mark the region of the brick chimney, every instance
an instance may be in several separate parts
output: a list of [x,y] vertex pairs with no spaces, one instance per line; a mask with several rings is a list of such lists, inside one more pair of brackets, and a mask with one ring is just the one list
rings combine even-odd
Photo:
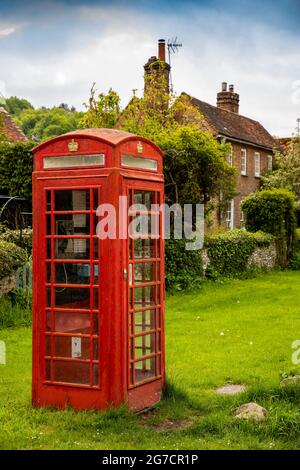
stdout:
[[149,88],[153,86],[155,87],[155,83],[160,84],[164,87],[163,93],[169,94],[170,65],[166,61],[166,45],[164,39],[158,39],[158,57],[152,55],[144,66],[144,95],[148,92]]
[[225,110],[233,112],[238,114],[239,112],[239,94],[235,93],[234,90],[234,85],[230,84],[228,90],[227,89],[227,83],[222,81],[222,85],[221,90],[217,95],[217,107],[218,107]]

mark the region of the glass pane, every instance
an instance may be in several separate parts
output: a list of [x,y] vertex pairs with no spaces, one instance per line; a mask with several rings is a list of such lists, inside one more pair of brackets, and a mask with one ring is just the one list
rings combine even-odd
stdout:
[[[91,266],[90,264],[62,263],[54,263],[54,282],[58,284],[80,284],[85,285],[90,284],[91,278],[91,268],[94,273],[94,282],[97,283],[98,281],[98,265],[96,264]],[[47,262],[47,282],[50,283],[51,281],[51,264]]]
[[51,356],[51,337],[48,335],[46,335],[45,340],[45,355],[47,356]]
[[[84,239],[80,238],[76,239],[70,238],[64,238],[62,239],[55,239],[55,252],[54,254],[56,259],[79,259],[86,260],[90,258],[90,239]],[[94,258],[98,258],[98,239],[93,239],[94,253]]]
[[137,191],[135,189],[134,194],[133,202],[134,206],[134,210],[146,210],[150,211],[151,209],[151,205],[155,203],[154,198],[155,193],[151,191],[141,191],[143,190]]
[[54,305],[67,308],[86,309],[90,308],[90,288],[78,288],[62,287],[58,287],[54,289],[55,298]]
[[46,191],[46,211],[50,211],[51,209],[51,191]]
[[62,156],[48,157],[44,157],[44,169],[63,168],[77,167],[88,166],[104,166],[104,154],[92,154],[90,155],[82,155]]
[[93,304],[92,308],[94,309],[98,309],[99,307],[99,293],[98,289],[94,288],[96,289],[93,289]]
[[156,300],[155,296],[156,292],[156,286],[152,286],[146,287],[148,286],[144,287],[136,288],[134,290],[134,305],[135,309],[142,308],[147,306],[154,305],[156,304]]
[[51,259],[52,258],[51,253],[51,241],[52,240],[48,239],[46,241],[46,249],[47,255],[46,253],[47,259]]
[[135,259],[139,259],[150,258],[155,257],[155,246],[156,240],[150,239],[137,239],[135,240],[131,240],[131,243],[135,244],[134,245],[134,257]]
[[135,372],[135,379],[136,383],[146,380],[150,378],[155,377],[155,357],[149,359],[147,359],[140,361],[139,361],[134,364]]
[[45,363],[45,380],[49,381],[50,379],[51,381],[51,365],[50,360],[46,360]]
[[73,336],[72,337],[66,336],[53,336],[54,348],[54,357],[60,357],[77,359],[81,359],[85,360],[90,359],[90,342],[89,338],[85,338]]
[[93,189],[93,209],[96,210],[97,210],[99,203],[99,193],[98,189]]
[[49,287],[47,288],[46,289],[46,306],[50,307],[51,305],[51,288]]
[[134,265],[134,282],[135,284],[144,283],[148,282],[155,281],[156,276],[155,271],[155,263],[139,263]]
[[[151,216],[150,214],[138,214],[138,215],[130,217],[129,221],[129,225],[128,232],[130,237],[147,236],[152,235]],[[156,232],[152,234],[156,235]]]
[[99,360],[99,343],[98,339],[93,339],[93,360]]
[[122,166],[133,168],[144,169],[148,170],[157,171],[157,160],[146,158],[138,157],[127,155],[122,155],[121,159],[122,163]]
[[93,364],[92,368],[92,372],[93,380],[92,385],[95,386],[99,385],[99,368],[98,364]]
[[55,190],[55,204],[54,211],[71,211],[90,210],[90,189],[84,190]]
[[54,361],[53,365],[54,367],[54,375],[53,379],[57,382],[61,382],[79,384],[84,384],[89,385],[90,381],[90,367],[89,363],[85,363],[61,361]]
[[153,334],[149,334],[141,336],[135,337],[135,356],[136,358],[144,356],[150,354],[155,353],[155,333],[151,333]]
[[148,310],[140,312],[135,312],[132,316],[134,315],[134,330],[135,334],[137,334],[148,330],[152,330],[155,329],[155,310]]
[[70,235],[90,235],[90,216],[86,214],[61,214],[59,215],[55,215],[54,219],[55,227],[55,235],[61,235],[65,236]]
[[[90,313],[81,313],[69,312],[66,311],[62,312],[54,312],[54,331],[64,333],[70,333],[91,334],[91,323]],[[97,314],[93,314],[94,328],[93,334],[98,334],[98,321]],[[49,324],[48,332],[51,329]]]

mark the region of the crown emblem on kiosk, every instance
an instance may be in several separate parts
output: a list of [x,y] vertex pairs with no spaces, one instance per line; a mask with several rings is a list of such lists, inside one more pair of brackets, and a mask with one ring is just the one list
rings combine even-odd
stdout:
[[79,144],[80,143],[76,142],[73,138],[72,141],[68,143],[68,148],[70,152],[76,152],[78,150]]
[[143,153],[143,146],[141,142],[138,142],[137,147],[137,152],[139,153]]

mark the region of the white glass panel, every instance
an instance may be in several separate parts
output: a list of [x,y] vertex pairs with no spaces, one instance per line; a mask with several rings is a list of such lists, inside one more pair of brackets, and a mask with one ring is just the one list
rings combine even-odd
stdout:
[[104,165],[104,154],[93,154],[89,155],[82,155],[62,156],[44,157],[44,168],[48,169],[59,168],[74,167],[91,166],[95,166]]
[[153,159],[137,157],[128,155],[122,155],[122,166],[124,166],[134,168],[144,169],[148,170],[157,171],[157,161]]

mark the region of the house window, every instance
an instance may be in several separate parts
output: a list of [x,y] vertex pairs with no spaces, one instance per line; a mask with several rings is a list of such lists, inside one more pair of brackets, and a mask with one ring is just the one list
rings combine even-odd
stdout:
[[227,208],[226,217],[226,226],[229,230],[233,229],[234,211],[234,202],[232,199],[228,204]]
[[269,172],[271,172],[273,168],[273,159],[272,155],[268,155],[267,158],[267,168]]
[[255,177],[260,177],[260,154],[259,152],[255,152]]
[[227,154],[226,159],[227,163],[232,166],[233,162],[233,153],[232,148],[231,148],[229,153]]
[[241,152],[241,175],[247,176],[247,153],[246,149],[242,149]]
[[245,224],[244,211],[243,213],[242,208],[240,204],[240,228],[244,229],[245,228]]

